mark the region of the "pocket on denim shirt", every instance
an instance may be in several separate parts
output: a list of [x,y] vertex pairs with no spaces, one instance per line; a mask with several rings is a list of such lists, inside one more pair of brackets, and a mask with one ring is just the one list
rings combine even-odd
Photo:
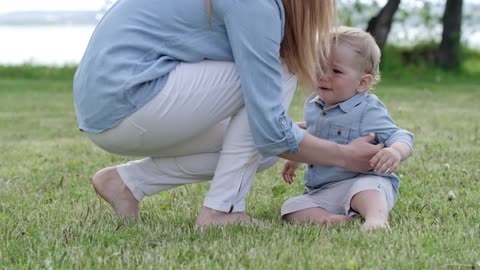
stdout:
[[343,144],[347,144],[349,143],[351,139],[352,129],[340,126],[332,125],[330,125],[328,131],[328,140],[335,141],[336,143]]

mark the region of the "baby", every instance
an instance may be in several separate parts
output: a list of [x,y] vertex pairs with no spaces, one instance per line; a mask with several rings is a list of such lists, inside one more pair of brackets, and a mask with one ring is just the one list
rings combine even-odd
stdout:
[[[408,158],[412,154],[413,134],[396,126],[383,103],[375,95],[367,93],[379,79],[380,50],[372,36],[364,31],[349,27],[338,27],[333,35],[334,40],[328,65],[324,74],[319,76],[318,85],[315,92],[306,99],[304,110],[305,122],[298,125],[305,126],[309,134],[338,143],[346,144],[359,137],[374,134],[376,142],[384,144],[385,148],[378,152],[370,161],[373,170],[366,173],[359,173],[338,167],[311,165],[306,166],[304,181],[307,190],[303,195],[291,198],[283,204],[281,215],[284,220],[295,223],[302,222],[321,224],[330,224],[351,221],[352,216],[359,215],[365,218],[361,228],[366,231],[388,227],[388,214],[396,201],[399,185],[399,178],[394,173],[400,162]],[[282,173],[283,179],[288,183],[292,183],[296,175],[295,172],[299,164],[293,161],[286,161]]]

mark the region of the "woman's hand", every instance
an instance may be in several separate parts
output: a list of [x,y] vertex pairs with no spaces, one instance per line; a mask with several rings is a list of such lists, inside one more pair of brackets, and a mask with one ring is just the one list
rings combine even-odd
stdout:
[[298,151],[295,153],[285,152],[279,155],[282,158],[308,164],[314,164],[326,166],[336,166],[341,167],[358,172],[365,172],[372,169],[369,162],[372,157],[379,151],[384,148],[384,144],[374,145],[370,143],[375,138],[374,134],[356,139],[349,144],[345,145],[335,143],[331,141],[320,139],[310,134],[306,133],[303,140],[300,142]]
[[340,146],[341,151],[344,158],[344,163],[343,167],[350,170],[360,172],[364,172],[372,169],[373,168],[370,163],[371,158],[384,148],[383,144],[374,145],[370,143],[375,139],[375,134],[370,134],[370,135],[363,137],[358,138],[354,140],[349,144]]

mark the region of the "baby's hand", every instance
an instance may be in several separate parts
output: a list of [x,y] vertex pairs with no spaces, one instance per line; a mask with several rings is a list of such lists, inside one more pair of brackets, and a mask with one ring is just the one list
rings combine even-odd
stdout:
[[370,164],[374,169],[375,172],[381,174],[386,174],[384,173],[390,174],[394,172],[400,163],[401,159],[401,153],[397,150],[393,148],[388,147],[381,150],[370,160]]
[[285,182],[289,184],[293,183],[294,180],[296,176],[295,170],[296,171],[298,165],[297,163],[293,161],[287,160],[284,165],[282,172],[282,176]]
[[296,122],[297,125],[302,129],[307,129],[307,126],[305,121],[301,122]]

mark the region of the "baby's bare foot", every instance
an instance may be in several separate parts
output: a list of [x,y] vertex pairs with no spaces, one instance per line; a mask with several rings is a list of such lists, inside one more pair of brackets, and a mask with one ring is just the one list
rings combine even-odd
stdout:
[[252,223],[252,219],[247,215],[243,212],[227,213],[219,211],[206,207],[202,207],[199,215],[196,220],[195,225],[196,228],[205,228],[213,226],[223,226],[232,224],[248,225]]
[[362,231],[366,232],[370,232],[387,229],[390,228],[387,220],[377,219],[379,220],[367,220],[363,223],[361,227]]
[[139,204],[129,189],[124,183],[115,167],[107,167],[97,172],[92,179],[92,183],[98,195],[110,204],[119,218],[138,218]]

